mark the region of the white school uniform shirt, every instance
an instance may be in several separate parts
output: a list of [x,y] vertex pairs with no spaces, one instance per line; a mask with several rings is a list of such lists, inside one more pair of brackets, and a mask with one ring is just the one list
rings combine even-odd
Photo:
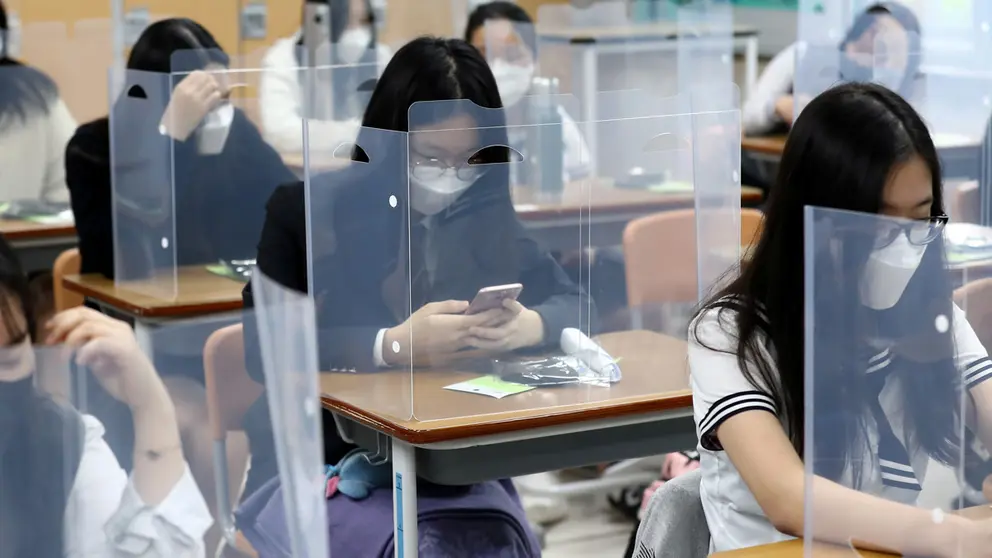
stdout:
[[[297,57],[297,47],[303,32],[297,32],[294,36],[276,41],[266,54],[262,62],[263,70],[260,86],[260,108],[263,138],[280,153],[303,153],[303,97],[300,80],[304,74],[301,70],[301,64]],[[356,140],[360,126],[360,119],[339,121],[307,119],[310,152],[331,153],[344,143],[351,143]],[[392,55],[391,49],[380,44],[376,47],[380,75]]]
[[[736,355],[736,327],[733,310],[716,308],[704,312],[690,328],[688,358],[702,474],[700,491],[711,539],[710,552],[720,552],[777,542],[794,538],[776,531],[716,438],[717,429],[728,418],[746,411],[766,411],[782,418],[768,389],[753,386],[740,371]],[[873,420],[869,421],[869,451],[874,458],[866,460],[859,490],[902,503],[914,504],[923,481],[929,459],[923,449],[902,438],[901,386],[896,374],[887,379],[878,400],[893,432],[904,448],[901,456],[885,455],[879,449],[879,431]],[[960,309],[954,305],[953,315],[954,339],[957,352],[955,360],[968,388],[972,389],[992,377],[992,362]],[[878,353],[869,359],[867,374],[883,373],[893,360],[888,347],[878,347]],[[767,362],[774,362],[772,352],[766,349],[761,352]],[[851,487],[849,470],[840,481]],[[782,419],[783,428],[789,428]]]
[[187,467],[183,475],[163,501],[153,508],[146,506],[103,438],[104,427],[94,416],[84,415],[85,439],[81,460],[68,498],[65,519],[65,558],[203,558],[205,554],[203,537],[213,521],[205,501]]
[[742,123],[744,134],[754,136],[764,134],[769,132],[782,122],[775,112],[775,103],[779,98],[792,94],[796,62],[797,44],[793,43],[776,55],[764,69],[750,95],[746,101],[742,113]]
[[66,145],[76,131],[77,124],[63,101],[57,97],[49,105],[47,113],[29,113],[23,123],[16,115],[5,116],[0,124],[0,176],[0,200],[7,201],[22,199],[35,199],[54,202],[69,202],[69,193],[65,180],[65,155]]

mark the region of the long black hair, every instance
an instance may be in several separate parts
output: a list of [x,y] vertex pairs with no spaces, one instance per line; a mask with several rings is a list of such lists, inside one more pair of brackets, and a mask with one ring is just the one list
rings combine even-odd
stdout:
[[[367,26],[370,32],[370,41],[361,58],[354,64],[358,67],[331,70],[331,91],[333,102],[333,118],[337,120],[345,120],[358,117],[364,108],[357,100],[365,98],[378,74],[378,56],[377,52],[378,36],[375,15],[371,0],[363,0],[367,16],[360,23]],[[329,41],[336,46],[351,22],[350,4],[351,0],[307,0],[304,4],[320,4],[329,6]],[[306,38],[302,33],[296,48],[297,61],[302,65]],[[319,97],[319,93],[314,92],[314,96]]]
[[12,118],[23,123],[33,116],[47,114],[52,104],[58,97],[58,88],[49,76],[37,69],[23,64],[9,55],[10,32],[6,11],[2,1],[0,0],[0,77],[0,127],[7,125]]
[[[804,208],[808,206],[874,214],[881,211],[884,188],[895,166],[919,157],[932,173],[932,216],[943,215],[940,162],[922,118],[897,94],[876,84],[850,83],[830,89],[813,100],[798,117],[786,143],[777,178],[768,200],[763,233],[741,275],[703,304],[701,312],[718,309],[721,323],[733,323],[736,360],[749,382],[760,390],[769,389],[797,454],[806,457],[804,391],[812,387],[816,394],[817,430],[829,423],[834,433],[818,432],[814,439],[817,465],[834,465],[817,473],[837,480],[858,451],[853,440],[863,440],[869,391],[865,386],[867,366],[852,365],[865,351],[866,335],[880,335],[890,340],[919,336],[927,326],[932,333],[935,315],[951,316],[951,285],[940,280],[944,254],[941,241],[929,244],[918,271],[893,309],[874,312],[860,305],[857,285],[871,247],[838,255],[806,254],[804,244]],[[919,373],[900,375],[905,383],[904,406],[915,410],[907,415],[908,429],[931,456],[945,463],[957,457],[953,434],[959,415],[957,375],[953,367],[950,335],[937,339],[943,360],[923,366],[908,361],[905,366],[921,368]],[[817,311],[814,317],[804,315],[805,259],[817,256]],[[816,331],[815,386],[805,385],[804,352],[810,331]],[[766,345],[774,356],[771,362],[762,356]],[[699,339],[698,321],[691,332]],[[866,241],[841,244],[867,246]],[[838,280],[833,286],[819,279]],[[806,327],[813,318],[813,330]]]
[[[39,393],[33,386],[33,377],[0,383],[0,555],[13,558],[59,558],[64,555],[65,516],[68,498],[80,462],[84,437],[84,426],[78,413]],[[33,304],[27,279],[15,254],[4,238],[0,237],[0,314],[8,334],[5,347],[15,346],[33,337],[36,330]]]

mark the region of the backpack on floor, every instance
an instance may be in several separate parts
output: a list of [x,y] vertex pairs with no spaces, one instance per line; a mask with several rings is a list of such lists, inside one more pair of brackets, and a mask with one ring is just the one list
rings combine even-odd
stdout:
[[[539,544],[528,524],[515,490],[508,479],[458,487],[445,487],[422,481],[418,482],[418,523],[419,555],[424,558],[537,558],[541,556]],[[393,558],[393,510],[392,493],[388,487],[379,487],[359,501],[340,493],[327,501],[328,532],[332,557],[363,558]],[[237,525],[261,558],[292,558],[285,520],[282,492],[278,479],[274,479],[245,501],[237,513]]]

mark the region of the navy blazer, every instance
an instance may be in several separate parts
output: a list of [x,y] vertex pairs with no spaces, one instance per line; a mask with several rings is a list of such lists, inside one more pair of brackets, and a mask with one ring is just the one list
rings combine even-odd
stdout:
[[[368,166],[354,162],[345,170],[315,177],[309,187],[311,212],[310,235],[316,249],[313,259],[320,367],[324,370],[353,369],[362,372],[374,372],[373,346],[379,330],[401,324],[384,295],[386,281],[397,272],[406,277],[406,258],[400,255],[409,253],[406,181],[395,179],[406,166],[405,158],[394,157],[388,165]],[[481,287],[519,282],[524,286],[519,302],[543,316],[546,344],[556,347],[563,327],[580,327],[596,314],[594,303],[581,287],[572,282],[554,259],[532,239],[517,218],[510,196],[505,164],[479,178],[451,207],[431,219],[432,251],[439,255],[428,292],[412,293],[415,301],[471,300]],[[299,292],[308,292],[308,241],[306,196],[302,182],[278,187],[270,200],[258,250],[258,270],[274,281]],[[264,398],[245,417],[254,456],[271,430]],[[264,382],[255,321],[251,312],[245,314],[246,359],[250,375]],[[330,464],[351,447],[338,438],[331,422],[325,420],[325,456]],[[245,309],[254,307],[251,284],[244,289]]]

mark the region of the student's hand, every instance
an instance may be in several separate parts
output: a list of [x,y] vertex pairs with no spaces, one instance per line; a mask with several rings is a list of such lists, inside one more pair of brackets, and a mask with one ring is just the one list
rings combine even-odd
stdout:
[[541,344],[544,340],[544,325],[542,317],[535,311],[526,308],[515,300],[505,300],[503,304],[505,312],[509,312],[509,319],[497,326],[478,325],[471,328],[471,346],[488,351],[505,352]]
[[411,355],[416,366],[429,366],[443,364],[460,351],[470,347],[472,328],[480,326],[490,326],[500,321],[506,313],[504,309],[499,308],[472,315],[463,314],[470,307],[467,301],[450,301],[428,303],[415,312],[402,324],[388,330],[383,338],[382,356],[385,362],[390,365],[400,365],[410,362]]
[[784,123],[790,126],[793,124],[794,119],[795,101],[793,96],[789,95],[777,98],[774,107],[775,113]]
[[131,327],[127,324],[86,307],[78,307],[58,313],[48,322],[46,344],[63,344],[75,349],[76,364],[89,368],[105,390],[134,411],[142,410],[169,403],[170,399],[153,365],[138,345]]
[[161,125],[164,132],[176,140],[185,141],[200,124],[206,115],[219,106],[226,98],[228,93],[221,83],[212,75],[203,71],[195,71],[188,75],[175,87],[169,104],[161,120]]

